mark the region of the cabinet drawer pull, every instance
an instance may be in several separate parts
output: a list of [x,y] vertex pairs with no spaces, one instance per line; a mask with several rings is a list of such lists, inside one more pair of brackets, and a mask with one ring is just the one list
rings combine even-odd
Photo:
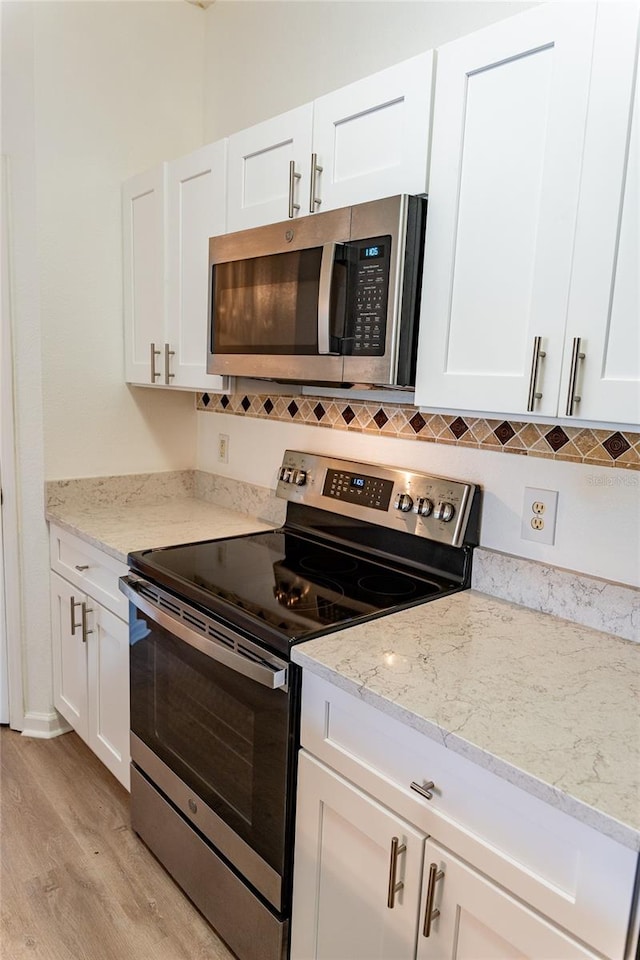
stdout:
[[75,607],[82,606],[81,602],[75,601],[73,594],[70,598],[70,623],[71,635],[75,636],[76,629],[80,627],[82,623],[75,623]]
[[527,408],[527,412],[533,412],[536,400],[542,399],[542,392],[536,391],[539,369],[539,360],[546,358],[546,352],[541,349],[542,338],[538,336],[534,338],[534,342],[530,378]]
[[421,785],[414,781],[410,785],[411,788],[427,800],[431,800],[433,796],[432,792],[436,784],[432,780]]
[[165,385],[170,385],[170,381],[175,377],[175,374],[170,372],[170,357],[174,357],[175,353],[176,352],[170,349],[170,344],[166,343],[165,342],[164,349],[165,382]]
[[430,863],[429,874],[423,931],[423,937],[428,938],[431,932],[431,922],[440,915],[439,909],[433,907],[433,903],[435,894],[435,883],[444,877],[444,871],[438,869],[437,863]]
[[387,905],[389,909],[393,909],[395,905],[395,897],[397,892],[402,889],[404,885],[402,881],[396,881],[397,867],[398,856],[406,851],[406,844],[399,844],[399,837],[393,837],[391,843],[388,892]]
[[156,349],[155,343],[150,343],[150,363],[151,375],[150,382],[154,385],[156,381],[160,376],[160,372],[156,371],[155,364],[155,357],[160,355],[161,351]]
[[93,633],[94,630],[88,629],[87,620],[87,615],[93,612],[93,608],[88,608],[86,602],[82,602],[81,607],[81,615],[82,637],[82,641],[86,644],[88,635]]
[[79,572],[83,572],[89,569],[89,565],[87,564],[83,564],[85,565],[75,565],[75,569]]
[[577,337],[573,339],[573,343],[569,378],[569,382],[566,411],[566,416],[574,416],[574,405],[580,403],[582,397],[576,394],[578,368],[578,363],[585,359],[585,353],[580,351],[581,338]]
[[288,214],[289,218],[293,218],[295,214],[300,208],[300,204],[294,202],[295,181],[301,179],[301,174],[295,171],[295,161],[291,159],[289,166],[289,203]]
[[322,202],[320,198],[316,196],[316,190],[317,174],[323,172],[323,166],[317,163],[317,153],[312,153],[311,158],[311,172],[310,197],[309,212],[314,213],[316,209],[316,206],[320,206]]

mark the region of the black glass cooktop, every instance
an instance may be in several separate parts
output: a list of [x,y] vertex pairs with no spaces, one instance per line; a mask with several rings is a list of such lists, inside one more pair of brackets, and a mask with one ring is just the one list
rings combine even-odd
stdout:
[[322,543],[282,528],[275,531],[134,553],[128,558],[132,569],[183,598],[264,640],[284,650],[293,642],[310,638],[350,624],[412,605],[460,588],[460,584],[444,577],[427,576]]

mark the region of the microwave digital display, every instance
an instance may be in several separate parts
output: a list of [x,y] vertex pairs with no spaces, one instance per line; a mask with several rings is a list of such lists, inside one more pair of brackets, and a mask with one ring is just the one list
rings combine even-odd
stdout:
[[382,243],[361,248],[360,255],[360,259],[368,259],[385,257],[385,247]]

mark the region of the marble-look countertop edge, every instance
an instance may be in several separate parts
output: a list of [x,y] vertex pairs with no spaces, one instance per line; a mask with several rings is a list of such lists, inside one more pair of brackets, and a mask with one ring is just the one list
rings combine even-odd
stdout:
[[435,741],[473,763],[590,827],[633,851],[640,852],[640,831],[595,808],[509,762],[444,728],[435,722],[418,715],[317,660],[306,653],[303,643],[293,648],[292,655],[293,662],[400,722]]
[[128,553],[124,553],[107,542],[96,537],[87,532],[87,530],[67,520],[63,517],[51,510],[46,510],[45,514],[45,518],[49,523],[54,525],[77,537],[84,542],[92,546],[127,566]]

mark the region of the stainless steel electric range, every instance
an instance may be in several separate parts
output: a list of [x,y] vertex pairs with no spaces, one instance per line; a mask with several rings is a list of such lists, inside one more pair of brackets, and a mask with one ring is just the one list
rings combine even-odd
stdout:
[[293,833],[300,688],[299,668],[289,660],[291,645],[470,587],[472,548],[478,541],[480,490],[473,484],[405,470],[286,450],[277,481],[277,495],[288,500],[285,525],[273,531],[131,553],[131,574],[120,582],[130,602],[132,826],[241,960],[281,960],[287,956],[293,855]]

